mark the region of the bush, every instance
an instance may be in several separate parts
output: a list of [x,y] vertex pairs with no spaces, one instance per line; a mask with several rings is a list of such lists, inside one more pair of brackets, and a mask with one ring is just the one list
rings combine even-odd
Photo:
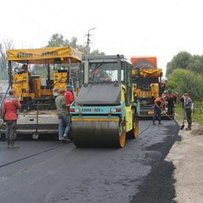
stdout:
[[203,78],[201,74],[198,74],[188,70],[180,69],[176,69],[170,74],[168,79],[167,88],[173,89],[175,91],[181,96],[184,92],[188,92],[193,101],[202,101],[203,99]]

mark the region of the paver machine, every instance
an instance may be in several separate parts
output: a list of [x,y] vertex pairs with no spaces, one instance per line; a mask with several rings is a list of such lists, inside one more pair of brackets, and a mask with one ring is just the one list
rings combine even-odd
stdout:
[[157,58],[155,57],[133,57],[132,56],[131,61],[133,65],[132,72],[132,81],[134,88],[134,94],[135,100],[140,107],[139,116],[141,118],[152,117],[153,115],[153,110],[154,102],[155,98],[156,98],[161,95],[162,91],[161,79],[162,75],[162,69],[158,68],[157,67]]
[[133,100],[133,92],[131,80],[131,71],[132,67],[130,63],[125,59],[123,55],[110,55],[108,56],[94,56],[86,58],[84,62],[83,75],[84,81],[77,98],[70,108],[72,119],[72,137],[74,144],[78,147],[95,147],[99,146],[114,147],[124,147],[127,135],[132,138],[136,138],[138,136],[139,126],[137,115],[137,110]]
[[37,138],[41,135],[50,134],[56,134],[58,131],[57,124],[58,126],[58,121],[55,104],[56,89],[66,89],[67,85],[70,81],[72,73],[77,71],[76,68],[80,66],[82,59],[82,53],[70,47],[66,46],[64,47],[48,47],[37,49],[12,49],[7,51],[9,80],[10,86],[15,92],[15,96],[21,100],[22,107],[19,113],[19,117],[17,122],[19,134],[32,134],[33,138]]

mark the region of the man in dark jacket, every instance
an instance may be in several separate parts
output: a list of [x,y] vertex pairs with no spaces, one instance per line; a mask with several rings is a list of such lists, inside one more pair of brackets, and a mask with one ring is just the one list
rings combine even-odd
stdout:
[[3,103],[3,110],[2,112],[3,118],[6,123],[7,127],[6,131],[6,135],[8,146],[8,148],[15,148],[16,133],[17,121],[18,116],[17,113],[17,109],[20,109],[21,107],[21,105],[17,98],[14,95],[14,90],[10,90],[9,93],[9,97],[6,98]]
[[190,98],[188,93],[184,93],[183,97],[181,99],[182,103],[183,101],[183,106],[185,111],[188,124],[188,127],[184,130],[191,130],[192,122],[192,113],[193,103],[191,98]]

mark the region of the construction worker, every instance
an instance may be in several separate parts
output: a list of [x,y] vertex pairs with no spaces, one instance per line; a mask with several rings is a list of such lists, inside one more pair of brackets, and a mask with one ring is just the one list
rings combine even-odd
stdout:
[[191,98],[190,98],[188,93],[184,93],[184,94],[181,99],[181,100],[183,103],[183,107],[186,114],[186,115],[188,126],[185,130],[191,130],[192,124],[192,115],[193,103]]
[[174,117],[174,111],[175,103],[174,105],[175,99],[174,95],[171,90],[168,90],[168,93],[166,97],[167,105],[167,115],[172,118]]
[[178,93],[176,92],[172,92],[172,95],[174,99],[174,103],[178,103],[177,102]]
[[163,97],[164,97],[163,95],[158,97],[154,100],[154,110],[153,121],[153,125],[156,125],[155,120],[158,119],[158,124],[162,124],[161,121],[161,113],[165,105],[165,101]]
[[2,115],[3,119],[6,123],[7,128],[6,131],[6,136],[8,147],[9,148],[16,148],[15,144],[16,136],[17,118],[18,118],[17,111],[17,110],[21,108],[21,105],[19,101],[14,95],[14,90],[10,90],[9,93],[9,97],[5,98],[4,103],[3,101],[3,106]]
[[93,79],[92,77],[93,82],[107,82],[105,81],[110,82],[111,80],[111,79],[105,71],[100,68],[97,68],[93,70]]
[[66,101],[66,105],[69,107],[72,102],[74,101],[73,88],[71,84],[68,84],[67,86],[67,90],[64,94],[65,99]]
[[67,140],[67,136],[69,132],[70,128],[70,115],[67,109],[66,100],[64,96],[65,90],[63,89],[59,89],[58,91],[58,95],[55,100],[56,108],[57,108],[58,122],[58,130],[59,140],[63,142],[66,142]]
[[21,68],[19,69],[17,73],[25,73],[29,72],[28,69],[28,65],[27,64],[23,64]]

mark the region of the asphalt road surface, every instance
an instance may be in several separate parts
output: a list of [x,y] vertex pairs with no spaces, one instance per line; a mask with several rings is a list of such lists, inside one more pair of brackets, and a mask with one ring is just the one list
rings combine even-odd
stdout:
[[172,172],[174,168],[171,163],[166,163],[164,159],[173,144],[177,138],[179,127],[172,121],[163,121],[163,125],[158,126],[153,126],[151,121],[140,121],[140,134],[138,139],[134,140],[128,140],[124,149],[86,148],[77,148],[71,143],[62,144],[55,140],[43,140],[37,141],[26,139],[21,139],[16,142],[21,148],[13,149],[7,149],[5,140],[0,142],[0,202],[5,203],[36,203],[41,202],[45,203],[60,202],[82,203],[99,202],[105,203],[146,202],[171,202],[175,195],[175,191],[173,187]]

